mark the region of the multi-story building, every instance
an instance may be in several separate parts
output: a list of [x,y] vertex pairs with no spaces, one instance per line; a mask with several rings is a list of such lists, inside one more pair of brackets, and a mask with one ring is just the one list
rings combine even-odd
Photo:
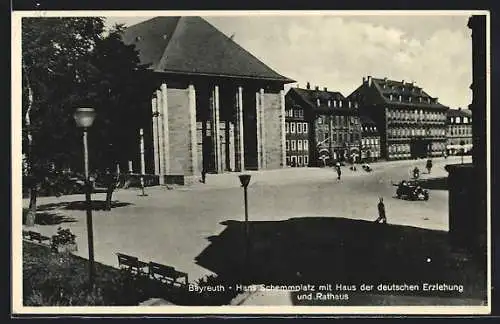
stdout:
[[361,115],[360,120],[362,128],[361,137],[361,161],[368,162],[375,161],[380,158],[380,134],[376,124],[371,118],[367,116]]
[[170,16],[153,18],[129,27],[123,32],[123,42],[136,48],[141,64],[147,64],[151,74],[150,94],[144,98],[144,116],[150,118],[149,127],[143,124],[148,139],[146,143],[146,172],[157,175],[160,183],[193,183],[202,172],[215,173],[261,169],[274,169],[285,167],[285,155],[284,84],[295,82],[277,73],[201,17],[189,16],[178,17]]
[[285,114],[286,152],[286,165],[288,166],[301,167],[309,165],[309,124],[305,117],[303,107],[295,103],[290,97],[285,99],[286,104],[285,107]]
[[[298,88],[291,88],[285,96],[285,101],[286,111],[302,109],[303,118],[299,120],[308,124],[307,129],[307,134],[302,133],[302,136],[308,136],[308,143],[309,165],[319,165],[324,163],[322,159],[327,158],[327,162],[349,160],[351,159],[358,160],[360,155],[361,135],[361,125],[357,107],[357,103],[347,100],[341,93],[329,91],[326,87],[321,90],[317,87],[312,90],[308,82],[306,89]],[[294,122],[297,117],[289,117],[291,113],[286,116],[287,121]],[[288,155],[292,159],[294,154],[292,149]],[[298,138],[299,134],[294,135],[290,134],[290,138],[294,137]]]
[[459,108],[457,109],[449,109],[447,112],[448,125],[447,128],[447,153],[452,155],[461,152],[466,153],[470,151],[473,147],[472,140],[472,112],[468,109],[463,109]]
[[360,114],[368,116],[376,123],[381,135],[381,157],[388,159],[398,159],[419,158],[443,155],[446,149],[446,128],[447,120],[446,113],[449,108],[439,103],[437,98],[433,98],[413,82],[397,81],[369,77],[363,79],[363,83],[347,98],[360,104]]

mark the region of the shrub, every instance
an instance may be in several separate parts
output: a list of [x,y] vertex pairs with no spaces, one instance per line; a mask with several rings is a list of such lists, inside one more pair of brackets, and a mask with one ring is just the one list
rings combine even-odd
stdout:
[[71,244],[75,244],[75,240],[76,236],[72,233],[71,233],[70,229],[62,229],[60,226],[57,230],[57,234],[53,235],[51,241],[51,247],[53,251],[57,251],[58,246],[60,245]]

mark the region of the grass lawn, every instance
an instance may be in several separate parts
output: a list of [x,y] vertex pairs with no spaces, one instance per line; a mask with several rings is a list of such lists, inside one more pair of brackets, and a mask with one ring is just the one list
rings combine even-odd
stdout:
[[[208,294],[191,293],[186,289],[168,287],[156,281],[145,278],[132,276],[118,269],[96,263],[96,277],[94,289],[90,289],[88,283],[88,260],[79,257],[68,253],[53,253],[50,247],[23,241],[23,302],[25,306],[136,306],[140,303],[151,298],[162,298],[176,305],[225,305],[235,296],[227,294]],[[215,284],[209,281],[207,285]]]

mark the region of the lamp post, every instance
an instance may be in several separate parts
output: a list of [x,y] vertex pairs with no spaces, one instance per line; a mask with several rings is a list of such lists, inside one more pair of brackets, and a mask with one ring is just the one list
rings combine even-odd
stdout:
[[91,194],[91,187],[89,177],[88,147],[87,132],[89,127],[91,127],[94,121],[96,114],[94,108],[78,108],[73,115],[75,121],[78,127],[83,128],[84,159],[85,173],[85,189],[86,211],[86,215],[88,240],[89,262],[89,283],[91,288],[93,287],[94,279],[94,258],[93,235],[92,215]]
[[461,164],[463,164],[463,158],[465,151],[464,152],[464,147],[465,143],[464,140],[461,140],[459,144],[460,144],[461,148]]
[[144,142],[144,132],[142,128],[140,130],[140,147],[141,167],[141,178],[140,176],[141,188],[142,192],[140,196],[148,196],[145,192],[145,179],[144,181],[145,173],[145,158],[144,153],[145,155]]
[[248,219],[248,203],[247,188],[249,184],[251,177],[251,175],[245,174],[241,174],[243,175],[239,175],[239,179],[242,187],[243,187],[244,191],[244,199],[245,221],[245,249],[244,253],[245,259],[245,268],[248,268],[249,262],[249,257],[250,233]]

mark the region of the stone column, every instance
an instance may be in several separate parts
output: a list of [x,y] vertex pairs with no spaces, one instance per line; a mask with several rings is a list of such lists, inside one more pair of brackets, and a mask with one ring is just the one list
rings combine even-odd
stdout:
[[264,170],[267,166],[266,141],[266,136],[265,115],[265,108],[264,93],[264,89],[261,88],[260,91],[260,138],[262,157],[262,158],[261,166]]
[[256,105],[255,109],[256,113],[256,118],[257,150],[257,159],[258,169],[260,170],[262,167],[263,156],[262,153],[262,148],[261,143],[262,145],[261,136],[261,99],[262,99],[259,92],[256,92],[256,96],[255,99]]
[[236,95],[236,126],[235,145],[235,158],[236,170],[241,172],[245,170],[244,151],[244,141],[243,118],[243,88],[239,85]]
[[197,151],[196,116],[196,94],[194,85],[190,84],[188,87],[189,107],[189,124],[188,126],[189,130],[190,142],[189,146],[190,162],[189,169],[185,171],[187,171],[188,175],[195,175],[199,173],[198,166]]
[[217,173],[222,173],[222,163],[220,133],[220,126],[219,93],[219,88],[216,84],[213,89],[212,94],[212,108],[211,106],[212,112],[212,128],[213,150],[215,158],[215,165]]
[[153,142],[154,150],[153,148],[154,158],[154,172],[155,176],[160,174],[159,153],[159,147],[158,143],[159,139],[158,128],[158,124],[159,114],[157,110],[156,99],[157,98],[152,98],[151,100],[152,114]]
[[234,123],[230,122],[226,125],[229,125],[229,141],[228,150],[226,153],[229,157],[229,170],[234,172],[235,168],[235,138]]
[[280,124],[281,130],[280,128],[281,138],[281,163],[283,168],[286,167],[286,144],[285,123],[285,97],[284,90],[280,90],[280,101],[281,107],[280,120]]
[[165,152],[164,133],[165,121],[169,119],[163,113],[163,108],[161,92],[160,90],[155,91],[156,99],[156,108],[159,114],[158,125],[158,135],[159,157],[159,184],[161,185],[165,184],[165,157],[164,150]]
[[164,162],[163,171],[166,176],[170,173],[170,152],[169,129],[168,107],[167,92],[167,85],[163,83],[160,88],[162,105],[161,104],[162,109],[163,121],[163,148],[164,146],[163,153],[163,158]]

